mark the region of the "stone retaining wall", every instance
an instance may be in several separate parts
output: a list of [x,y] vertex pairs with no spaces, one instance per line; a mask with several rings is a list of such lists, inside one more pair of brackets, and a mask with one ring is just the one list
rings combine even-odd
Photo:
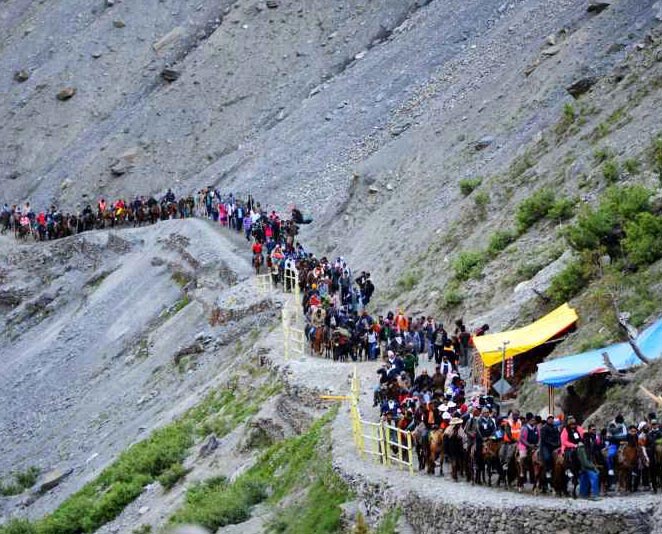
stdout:
[[372,482],[361,475],[346,472],[336,466],[337,471],[356,493],[363,511],[368,518],[378,518],[386,511],[399,507],[403,512],[407,521],[417,533],[424,534],[454,533],[458,532],[467,533],[521,534],[532,532],[538,533],[575,534],[583,533],[602,534],[650,534],[653,527],[651,518],[653,511],[651,507],[639,508],[635,503],[631,512],[592,509],[583,511],[567,510],[563,499],[558,499],[556,509],[527,507],[486,506],[480,503],[468,502],[463,506],[445,502],[442,494],[435,500],[418,494],[414,491],[402,492],[402,488],[393,488],[386,484]]

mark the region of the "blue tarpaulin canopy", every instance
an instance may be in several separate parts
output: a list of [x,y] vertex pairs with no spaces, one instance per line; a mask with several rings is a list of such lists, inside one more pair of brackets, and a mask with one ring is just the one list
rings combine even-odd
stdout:
[[[641,362],[627,342],[623,342],[599,349],[556,359],[538,364],[537,382],[554,387],[561,387],[568,383],[593,374],[605,373],[609,371],[602,355],[607,353],[611,362],[616,369],[621,371],[640,364]],[[635,340],[642,353],[651,360],[662,357],[662,318],[654,323],[640,334]]]

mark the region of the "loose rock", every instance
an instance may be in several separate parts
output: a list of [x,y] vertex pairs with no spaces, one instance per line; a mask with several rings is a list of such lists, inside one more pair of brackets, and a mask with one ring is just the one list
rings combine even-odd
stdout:
[[64,471],[59,469],[55,469],[45,474],[37,484],[38,484],[37,492],[41,494],[51,490],[61,483],[65,479],[73,473],[73,469],[71,468]]
[[124,28],[126,25],[124,21],[120,19],[118,19],[113,21],[113,26],[116,28]]
[[181,73],[178,71],[174,69],[170,68],[164,68],[161,73],[161,77],[166,81],[171,83],[175,81],[180,77]]
[[597,83],[598,79],[597,77],[586,77],[580,79],[576,81],[566,88],[567,92],[576,99],[587,92]]
[[611,6],[611,1],[601,0],[589,0],[589,4],[587,10],[588,12],[593,13],[600,13],[606,9]]
[[24,82],[28,80],[30,76],[29,72],[26,70],[20,70],[14,73],[14,80],[20,83]]
[[62,89],[57,93],[56,98],[61,101],[65,101],[70,99],[76,94],[77,90],[75,87],[67,87]]

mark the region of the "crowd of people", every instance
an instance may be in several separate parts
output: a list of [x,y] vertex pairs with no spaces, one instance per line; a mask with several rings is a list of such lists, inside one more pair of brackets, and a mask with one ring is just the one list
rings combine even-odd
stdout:
[[62,238],[87,231],[127,225],[140,226],[146,223],[153,224],[160,220],[193,217],[195,208],[195,198],[191,195],[177,199],[170,188],[158,199],[154,196],[137,196],[132,200],[121,198],[114,201],[108,201],[101,196],[94,207],[91,203],[72,211],[62,210],[53,205],[46,209],[36,209],[29,203],[9,205],[4,203],[0,212],[0,234],[11,232],[18,239],[26,240],[31,237],[39,241],[45,241]]
[[[413,432],[416,439],[420,469],[433,473],[438,462],[442,472],[445,459],[450,463],[452,478],[456,480],[463,473],[473,483],[483,483],[487,472],[498,474],[498,482],[509,484],[516,478],[520,490],[528,478],[535,489],[546,491],[551,488],[558,494],[567,494],[568,484],[579,485],[580,496],[595,499],[618,485],[622,491],[635,491],[639,486],[657,491],[662,484],[662,431],[655,413],[650,413],[639,422],[627,424],[621,414],[603,428],[599,429],[593,423],[584,427],[571,414],[543,417],[529,413],[522,415],[517,409],[500,414],[500,407],[490,395],[468,395],[456,361],[460,358],[445,351],[433,374],[424,369],[416,373],[416,355],[409,354],[404,357],[389,351],[387,360],[378,372],[380,384],[376,387],[374,405],[379,407],[381,417],[388,425]],[[434,443],[444,444],[435,450]]]
[[[343,257],[319,259],[296,240],[300,225],[312,222],[292,205],[289,217],[265,209],[249,194],[245,199],[208,187],[178,200],[170,189],[158,200],[153,196],[110,202],[101,197],[94,210],[90,204],[74,214],[61,212],[55,207],[37,212],[27,202],[23,207],[3,205],[0,215],[0,231],[13,231],[18,238],[33,234],[37,240],[49,240],[88,230],[129,223],[136,225],[171,218],[204,217],[241,234],[250,242],[257,273],[265,263],[274,284],[282,284],[284,290],[291,291],[295,282],[301,292],[306,334],[314,353],[341,361],[380,360],[379,381],[374,390],[374,402],[387,426],[414,433],[420,468],[434,474],[437,464],[442,474],[444,462],[450,463],[453,480],[464,474],[473,483],[484,483],[486,474],[497,473],[499,482],[510,484],[515,477],[521,489],[527,478],[535,488],[565,493],[571,480],[584,497],[597,498],[618,483],[621,489],[635,490],[639,484],[657,489],[662,485],[662,431],[654,412],[636,424],[626,424],[621,414],[599,431],[592,423],[583,428],[575,417],[524,415],[514,409],[503,415],[491,396],[470,392],[462,376],[471,366],[473,337],[483,335],[490,329],[487,324],[471,332],[461,320],[456,321],[450,333],[431,316],[409,317],[401,309],[374,317],[367,308],[376,290],[369,272],[363,270],[356,277]],[[422,358],[435,365],[433,374],[419,367]]]

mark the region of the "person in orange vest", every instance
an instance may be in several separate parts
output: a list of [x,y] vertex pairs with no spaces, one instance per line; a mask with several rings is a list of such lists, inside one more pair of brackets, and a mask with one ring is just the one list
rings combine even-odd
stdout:
[[105,213],[107,204],[104,198],[101,198],[98,204],[98,209],[100,214],[101,214]]
[[503,442],[504,442],[499,452],[499,459],[503,469],[506,471],[515,453],[517,444],[519,440],[522,426],[519,411],[515,409],[511,412],[510,416],[502,421],[502,428],[504,432]]
[[400,331],[402,334],[408,330],[409,324],[407,319],[402,310],[403,309],[398,309],[398,313],[394,319],[395,325]]

